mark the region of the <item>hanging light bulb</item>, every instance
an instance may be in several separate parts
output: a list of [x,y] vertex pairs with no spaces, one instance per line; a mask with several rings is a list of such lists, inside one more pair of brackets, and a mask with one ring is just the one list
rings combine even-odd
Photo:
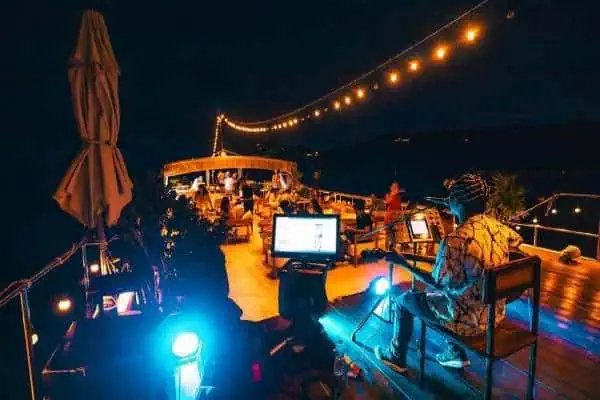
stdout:
[[534,217],[532,221],[535,225],[536,223],[537,225],[538,221],[537,217]]
[[396,84],[399,80],[400,78],[399,73],[393,71],[389,73],[388,78],[389,82],[392,84]]
[[365,96],[365,90],[361,88],[358,88],[356,91],[356,97],[360,99],[364,98]]
[[475,26],[471,26],[465,31],[464,36],[465,41],[469,43],[472,43],[476,41],[479,35],[480,30],[479,28]]
[[344,102],[346,105],[350,105],[352,101],[351,97],[349,96],[345,96],[344,98]]
[[409,62],[409,68],[408,66],[409,71],[413,72],[417,72],[419,70],[420,66],[420,64],[418,60],[413,60]]
[[335,101],[333,104],[335,110],[339,110],[341,107],[341,103],[339,101]]
[[318,118],[321,114],[321,111],[318,109],[314,111],[313,115]]
[[287,122],[283,122],[283,124],[282,124],[284,128],[287,128],[288,125]]
[[578,206],[577,205],[574,209],[574,213],[578,214],[581,213],[582,209]]
[[558,211],[556,208],[552,208],[551,211],[552,214],[555,215],[559,212]]
[[434,58],[440,61],[444,60],[447,56],[448,52],[448,47],[444,45],[439,45],[441,46],[436,47],[434,51]]
[[521,228],[520,226],[516,226],[516,228],[514,228],[518,231],[522,229]]

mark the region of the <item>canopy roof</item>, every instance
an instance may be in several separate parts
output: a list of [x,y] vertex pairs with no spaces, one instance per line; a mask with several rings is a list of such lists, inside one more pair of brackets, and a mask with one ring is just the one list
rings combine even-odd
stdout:
[[270,158],[251,156],[220,156],[188,159],[172,162],[163,166],[163,175],[165,179],[174,176],[210,170],[241,169],[247,169],[268,170],[272,171],[279,170],[291,173],[297,170],[297,164],[289,161]]

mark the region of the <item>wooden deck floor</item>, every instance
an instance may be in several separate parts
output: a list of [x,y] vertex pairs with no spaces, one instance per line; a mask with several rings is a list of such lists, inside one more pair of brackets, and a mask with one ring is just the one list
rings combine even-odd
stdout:
[[[539,399],[600,399],[600,380],[594,377],[600,374],[600,263],[587,259],[578,265],[570,266],[561,264],[556,254],[540,249],[529,247],[527,252],[540,255],[543,260],[543,309],[540,321],[542,335],[538,357],[538,378],[536,393]],[[267,270],[263,265],[260,237],[255,233],[249,243],[224,246],[230,283],[230,296],[244,311],[243,319],[259,321],[278,316],[278,281],[267,278]],[[359,265],[340,265],[328,273],[327,294],[333,306],[327,317],[329,321],[328,333],[348,339],[350,332],[364,314],[370,297],[357,295],[365,291],[374,277],[387,275],[387,265],[383,262]],[[512,356],[507,362],[500,363],[495,371],[497,387],[494,393],[497,398],[523,398],[527,360],[527,351]],[[433,398],[476,397],[474,393],[460,384],[459,379],[430,360],[427,365],[428,377],[438,386],[452,389],[433,394]],[[364,363],[363,368],[381,371],[396,393],[411,391],[414,385],[379,366],[370,352],[355,348],[359,363]],[[374,318],[361,334],[367,346],[386,343],[391,336],[391,327]],[[509,306],[509,317],[526,323],[528,319],[526,301],[518,301]],[[477,385],[481,382],[483,364],[473,357],[473,364],[465,373],[469,380]],[[397,269],[394,276],[394,283],[409,282],[409,274]],[[434,351],[439,347],[434,336],[428,350]]]

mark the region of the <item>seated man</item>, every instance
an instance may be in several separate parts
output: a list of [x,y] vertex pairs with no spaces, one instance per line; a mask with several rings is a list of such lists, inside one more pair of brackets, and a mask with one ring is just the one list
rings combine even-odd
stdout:
[[[396,300],[397,309],[395,313],[393,338],[389,348],[375,348],[375,355],[396,372],[402,373],[407,370],[407,353],[408,345],[413,329],[413,316],[445,327],[460,335],[475,336],[485,334],[487,327],[487,306],[481,302],[483,270],[509,262],[509,249],[518,247],[523,239],[515,232],[495,219],[484,214],[489,190],[487,183],[480,176],[465,174],[450,186],[447,204],[451,211],[457,218],[460,225],[441,242],[432,274],[435,281],[442,289],[426,293],[407,292],[399,296]],[[461,348],[449,342],[446,351],[435,356],[437,360],[443,367],[462,368],[470,364]],[[505,301],[496,304],[496,325],[505,318]]]

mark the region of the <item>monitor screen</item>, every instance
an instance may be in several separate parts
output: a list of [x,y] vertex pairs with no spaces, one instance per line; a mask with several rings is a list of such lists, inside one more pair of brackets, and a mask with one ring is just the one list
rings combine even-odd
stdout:
[[411,220],[410,222],[413,234],[416,236],[429,236],[429,232],[427,224],[425,220]]
[[328,260],[336,256],[338,249],[340,224],[339,223],[339,216],[335,215],[301,216],[292,215],[288,216],[284,215],[275,215],[273,229],[273,255],[277,257],[284,257],[291,258],[295,257],[312,259],[313,260]]

